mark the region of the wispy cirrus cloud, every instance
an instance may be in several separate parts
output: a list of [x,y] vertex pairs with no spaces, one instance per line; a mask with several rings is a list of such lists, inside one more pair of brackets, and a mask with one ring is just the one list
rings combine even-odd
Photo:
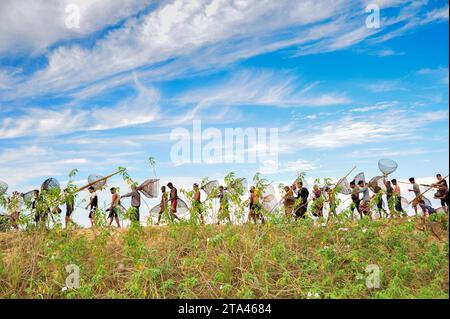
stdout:
[[320,85],[320,81],[316,81],[312,83],[302,83],[298,77],[290,75],[289,72],[282,72],[277,74],[267,70],[248,70],[239,72],[228,79],[204,89],[190,91],[183,95],[175,99],[179,104],[189,105],[193,104],[204,107],[211,105],[217,106],[224,105],[244,106],[247,105],[262,105],[284,108],[329,106],[346,104],[351,102],[351,99],[342,93],[332,92],[314,92],[316,88]]
[[[319,127],[315,125],[298,130],[294,130],[283,136],[280,145],[280,150],[287,153],[305,149],[313,149],[330,150],[344,147],[362,145],[368,146],[372,143],[380,143],[384,141],[389,141],[391,142],[400,140],[417,139],[417,133],[428,125],[439,122],[448,121],[449,111],[416,112],[413,117],[410,111],[403,110],[393,110],[387,111],[382,114],[375,114],[360,116],[346,116],[342,117],[337,120],[321,123]],[[302,137],[299,141],[298,136]]]
[[384,81],[377,81],[377,82],[364,85],[365,88],[370,91],[374,93],[380,93],[394,91],[405,90],[400,80],[386,80]]
[[423,76],[429,77],[435,80],[439,83],[441,84],[448,85],[449,83],[449,71],[448,67],[440,67],[435,69],[431,68],[426,68],[418,70],[417,73],[418,75]]
[[148,88],[136,81],[137,96],[121,102],[112,107],[97,107],[83,108],[65,107],[58,109],[36,108],[27,109],[23,115],[4,117],[0,122],[0,139],[8,139],[26,136],[51,136],[71,133],[76,132],[105,130],[148,123],[156,119],[159,115],[159,93],[152,88]]
[[382,111],[398,105],[399,105],[399,102],[397,101],[390,101],[386,102],[379,102],[374,105],[363,107],[351,109],[350,112],[352,112],[365,113],[375,111]]

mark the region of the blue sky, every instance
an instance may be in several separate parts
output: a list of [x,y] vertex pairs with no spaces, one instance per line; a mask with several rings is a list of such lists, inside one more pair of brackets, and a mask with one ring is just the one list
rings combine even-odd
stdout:
[[[369,176],[378,174],[377,162],[379,158],[391,158],[399,162],[398,179],[413,176],[427,180],[437,172],[448,173],[448,81],[448,1],[399,1],[395,0],[361,1],[234,0],[116,1],[19,1],[7,0],[0,3],[0,179],[9,183],[11,189],[25,191],[37,187],[46,177],[55,177],[64,182],[70,169],[79,168],[78,180],[82,183],[90,173],[107,174],[119,166],[127,166],[132,177],[141,181],[153,175],[146,159],[153,155],[157,160],[157,173],[165,184],[169,179],[185,187],[205,176],[221,179],[229,170],[250,178],[259,168],[254,164],[190,164],[175,166],[170,157],[172,129],[183,127],[192,130],[192,120],[201,120],[204,128],[279,128],[279,171],[264,176],[273,181],[289,181],[300,171],[306,171],[310,177],[339,177],[354,165]],[[380,28],[371,29],[366,26],[367,4],[379,4],[381,17]],[[79,28],[68,28],[66,7],[74,3],[80,11]]]

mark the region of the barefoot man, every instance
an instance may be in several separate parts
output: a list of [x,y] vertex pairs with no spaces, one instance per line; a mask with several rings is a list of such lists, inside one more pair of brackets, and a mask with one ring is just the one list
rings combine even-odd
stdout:
[[290,187],[289,186],[285,186],[284,188],[283,205],[284,203],[285,213],[285,217],[289,220],[291,219],[293,215],[293,211],[295,203],[295,199],[293,189]]
[[168,197],[166,190],[166,186],[162,186],[161,188],[162,198],[161,196],[160,210],[158,216],[158,220],[156,224],[158,227],[160,224],[162,215],[166,210],[167,209]]
[[65,188],[63,194],[63,199],[66,205],[65,225],[66,229],[68,225],[68,224],[72,222],[72,215],[74,211],[75,203],[75,196],[71,190],[67,188]]
[[218,224],[226,219],[227,219],[229,223],[232,223],[230,216],[229,209],[228,196],[226,190],[224,186],[220,186],[219,189],[219,194],[218,196],[220,204],[219,208],[218,219]]
[[117,189],[113,187],[113,188],[110,189],[112,196],[111,204],[109,210],[109,214],[108,218],[110,227],[112,223],[114,219],[115,220],[118,228],[120,228],[119,214],[120,206],[120,196],[117,192]]
[[412,185],[412,189],[409,189],[410,192],[414,192],[415,197],[412,203],[416,216],[418,215],[418,206],[421,201],[422,201],[423,197],[422,197],[419,184],[417,184],[414,177],[410,177],[409,181]]
[[252,219],[256,225],[257,222],[257,218],[259,218],[264,225],[265,221],[261,211],[261,205],[259,201],[259,197],[257,189],[253,186],[250,189],[250,195],[249,202],[250,202],[249,207],[249,211],[248,222]]
[[197,212],[199,216],[201,224],[204,224],[205,222],[204,217],[202,212],[201,199],[201,194],[199,186],[199,184],[195,183],[194,182],[193,188],[193,192],[194,192],[192,200],[193,200],[193,205],[194,213]]
[[177,189],[173,186],[173,183],[169,182],[167,185],[167,186],[170,190],[170,203],[171,201],[170,211],[171,219],[172,217],[178,220],[180,220],[180,218],[176,215],[177,211],[178,199],[178,193]]
[[91,223],[91,227],[94,227],[95,225],[95,214],[98,208],[98,197],[93,186],[92,186],[88,188],[88,190],[90,194],[90,200],[87,206],[86,205],[86,209],[89,209],[89,218]]

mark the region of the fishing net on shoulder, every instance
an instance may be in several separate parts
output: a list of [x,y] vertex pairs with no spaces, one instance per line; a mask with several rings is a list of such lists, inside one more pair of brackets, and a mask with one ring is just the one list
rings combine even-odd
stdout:
[[219,185],[219,181],[215,180],[213,181],[211,181],[206,184],[202,186],[202,188],[208,196],[209,195],[213,192],[213,191],[218,189]]
[[384,175],[388,175],[391,174],[397,170],[398,166],[398,165],[395,161],[388,159],[380,159],[378,162],[378,166],[380,170]]
[[49,178],[42,183],[41,187],[41,191],[49,192],[54,193],[59,193],[61,192],[61,188],[59,182],[54,178]]
[[148,198],[153,199],[153,198],[157,198],[159,193],[159,179],[151,179],[144,181],[138,188],[141,193]]
[[371,190],[375,193],[377,193],[381,190],[382,191],[386,191],[386,187],[384,183],[384,177],[382,176],[375,176],[369,181],[368,185]]
[[1,196],[6,193],[8,189],[8,185],[7,183],[0,180],[0,196]]
[[361,173],[357,174],[354,179],[354,180],[356,184],[357,185],[360,181],[364,181],[365,183],[365,175],[362,171]]
[[[104,177],[100,175],[96,174],[92,174],[88,176],[88,184],[92,184],[91,185],[96,191],[105,188],[106,184],[107,184],[107,180],[104,179]],[[102,180],[103,178],[104,180]]]

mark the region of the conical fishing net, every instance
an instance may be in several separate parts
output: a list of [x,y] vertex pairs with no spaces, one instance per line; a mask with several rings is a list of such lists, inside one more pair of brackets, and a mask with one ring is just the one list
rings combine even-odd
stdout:
[[389,159],[380,159],[378,163],[378,166],[380,170],[383,174],[388,175],[394,172],[398,168],[398,164],[394,161]]
[[5,194],[8,189],[8,184],[2,181],[0,181],[0,196],[4,194]]
[[41,190],[44,191],[51,192],[60,193],[61,190],[59,182],[54,178],[49,178],[43,182],[41,186]]
[[264,199],[268,197],[269,199],[267,200],[272,200],[272,198],[275,198],[275,190],[274,186],[270,184],[271,185],[267,185],[263,191],[262,198]]
[[272,205],[272,208],[267,210],[271,213],[278,212],[276,211],[284,205],[284,200],[279,200],[281,201],[277,201],[276,204],[272,203],[271,203],[268,205],[267,206],[269,209]]
[[268,195],[270,196],[266,197],[262,204],[265,209],[269,212],[271,212],[276,209],[280,202],[274,197],[271,196],[273,195]]
[[268,195],[264,197],[263,198],[263,202],[271,202],[275,200],[276,200],[276,199],[275,195],[271,194]]
[[23,194],[22,196],[24,200],[25,203],[28,204],[32,203],[34,199],[35,193],[39,190],[33,190]]
[[101,180],[103,177],[103,176],[95,174],[91,174],[88,178],[88,183],[91,184],[95,182],[96,182],[95,184],[91,185],[96,191],[99,190],[103,189],[106,185],[107,184],[107,180],[103,180],[98,182],[95,181]]
[[152,199],[152,198],[156,198],[158,197],[159,189],[159,180],[157,179],[151,179],[144,181],[139,187],[139,191],[143,193],[145,197]]
[[385,191],[386,191],[386,187],[384,183],[384,177],[382,176],[375,176],[370,180],[368,185],[371,190],[376,193],[377,192],[380,190]]
[[179,198],[177,202],[177,216],[181,218],[185,218],[189,216],[189,208],[186,202]]
[[[177,211],[176,213],[178,217],[183,218],[188,215],[189,211],[189,209],[187,205],[183,200],[179,199],[178,198],[177,205]],[[161,204],[159,204],[150,209],[149,213],[152,217],[156,217],[158,216],[161,209]],[[167,209],[169,212],[170,208],[170,201],[167,205]]]
[[358,174],[357,174],[354,179],[354,180],[357,185],[360,181],[364,181],[365,183],[365,176],[363,172],[362,172]]
[[219,187],[219,182],[216,180],[209,182],[202,187],[205,192],[209,195],[210,194],[216,189]]
[[149,214],[153,217],[159,216],[158,215],[161,209],[161,204],[159,204],[150,209]]
[[409,202],[405,197],[401,197],[401,206],[404,211],[409,205]]
[[271,211],[275,208],[278,203],[278,201],[276,198],[275,193],[275,189],[273,185],[267,185],[265,189],[264,190],[262,198],[262,204],[265,209],[270,212]]
[[341,194],[346,195],[350,195],[352,192],[352,188],[351,190],[349,182],[347,178],[343,178],[345,179],[341,179],[336,185],[336,191]]

